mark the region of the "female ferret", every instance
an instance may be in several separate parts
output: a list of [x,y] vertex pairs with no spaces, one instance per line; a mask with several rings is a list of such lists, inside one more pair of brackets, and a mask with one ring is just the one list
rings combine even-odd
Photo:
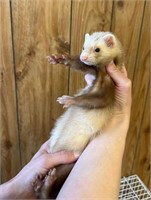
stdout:
[[[123,48],[120,42],[114,34],[110,32],[96,32],[91,35],[86,34],[82,52],[80,56],[76,56],[62,55],[60,56],[56,55],[52,55],[48,57],[49,64],[57,64],[57,63],[66,65],[74,69],[79,70],[85,73],[85,78],[87,82],[87,86],[74,96],[63,96],[58,98],[57,101],[61,104],[67,109],[61,117],[57,121],[54,128],[51,132],[50,143],[50,152],[53,153],[64,150],[82,152],[90,141],[98,134],[100,134],[102,130],[107,124],[112,116],[114,101],[115,86],[113,82],[106,72],[105,66],[109,64],[112,60],[119,69],[124,63],[124,53]],[[56,168],[57,179],[54,184],[54,189],[53,190],[57,189],[58,185],[57,181],[62,180],[61,176],[68,175],[73,165],[70,164]],[[52,193],[49,197],[53,198],[57,195],[57,191],[54,196]]]

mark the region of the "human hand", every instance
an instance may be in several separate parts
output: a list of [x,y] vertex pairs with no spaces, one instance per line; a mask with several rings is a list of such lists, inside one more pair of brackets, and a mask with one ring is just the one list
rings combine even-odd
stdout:
[[[45,177],[48,174],[49,170],[60,164],[72,163],[73,162],[77,159],[79,155],[75,153],[67,152],[64,151],[52,154],[48,153],[47,148],[48,150],[48,145],[49,141],[46,141],[41,147],[39,150],[27,165],[20,171],[18,175],[8,182],[4,184],[1,185],[0,190],[1,192],[3,189],[3,194],[0,194],[0,198],[5,199],[31,199],[29,198],[35,199],[36,197],[33,185],[37,176],[41,176]],[[7,198],[5,195],[5,190],[7,194]]]
[[115,85],[115,103],[114,107],[113,118],[116,118],[121,119],[124,117],[130,118],[131,104],[131,82],[129,78],[128,80],[127,73],[124,64],[120,69],[116,67],[114,63],[110,63],[106,68],[107,72],[113,81]]

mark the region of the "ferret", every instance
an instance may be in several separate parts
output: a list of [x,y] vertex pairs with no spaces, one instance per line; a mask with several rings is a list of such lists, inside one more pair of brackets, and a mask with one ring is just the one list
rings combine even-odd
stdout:
[[[73,97],[69,96],[63,96],[58,98],[57,101],[61,104],[67,109],[61,117],[57,121],[54,128],[51,132],[50,143],[50,153],[54,153],[62,150],[75,151],[81,153],[92,139],[102,132],[103,129],[107,124],[112,116],[112,114],[114,103],[115,86],[113,82],[106,72],[105,66],[109,64],[112,60],[119,69],[124,63],[124,53],[123,48],[120,42],[114,34],[110,32],[96,32],[91,35],[87,33],[85,36],[85,39],[81,55],[79,56],[59,55],[52,55],[48,57],[49,64],[63,64],[68,66],[76,70],[79,70],[85,73],[85,79],[87,83],[86,87]],[[48,198],[55,198],[57,195],[61,186],[59,182],[62,179],[66,178],[72,168],[74,164],[67,165],[56,167],[57,180],[51,185],[51,193]],[[41,187],[41,194],[40,198],[43,198],[43,193]],[[55,191],[58,189],[57,193]]]

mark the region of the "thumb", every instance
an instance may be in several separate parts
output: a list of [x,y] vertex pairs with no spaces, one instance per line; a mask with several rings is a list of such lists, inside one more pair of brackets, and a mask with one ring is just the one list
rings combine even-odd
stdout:
[[76,152],[62,151],[60,152],[59,152],[52,154],[46,154],[46,160],[47,168],[52,168],[58,165],[62,164],[66,164],[71,163],[77,160],[80,155],[80,153]]
[[112,79],[113,81],[116,85],[120,85],[120,86],[124,84],[125,84],[125,82],[127,79],[127,73],[124,65],[123,67],[122,65],[121,70],[118,69],[120,68],[117,68],[113,62],[111,63],[107,66],[106,67],[107,72]]
[[115,105],[116,111],[123,113],[123,111],[126,112],[130,113],[131,105],[131,83],[130,79],[127,78],[127,73],[125,68],[123,65],[120,70],[118,67],[116,67],[114,63],[110,63],[106,68],[107,72],[115,84]]

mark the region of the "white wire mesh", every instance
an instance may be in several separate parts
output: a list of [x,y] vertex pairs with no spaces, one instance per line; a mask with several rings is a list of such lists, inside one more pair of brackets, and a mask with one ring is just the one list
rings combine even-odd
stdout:
[[146,187],[137,175],[133,175],[128,177],[123,177],[121,180],[119,196],[119,200],[151,200],[151,193]]

